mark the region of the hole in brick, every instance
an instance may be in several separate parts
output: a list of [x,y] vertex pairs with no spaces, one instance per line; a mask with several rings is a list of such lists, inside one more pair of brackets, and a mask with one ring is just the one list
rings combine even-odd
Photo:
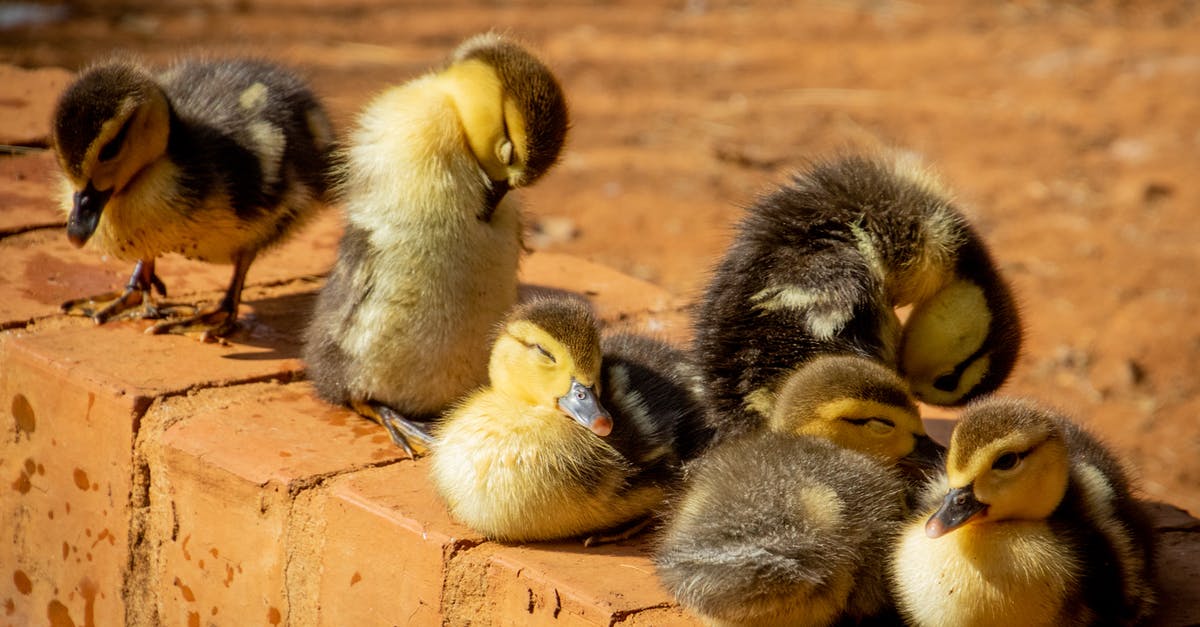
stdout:
[[27,494],[31,489],[31,483],[29,475],[23,470],[22,470],[17,479],[13,482],[12,486],[14,490],[22,494]]
[[31,593],[32,589],[32,583],[29,577],[22,570],[16,570],[13,575],[13,581],[18,591],[23,595],[27,595]]
[[56,599],[50,602],[47,609],[47,615],[49,619],[51,627],[75,627],[75,622],[71,619],[68,608],[61,602]]
[[80,468],[76,468],[73,473],[75,485],[81,490],[87,491],[91,485],[91,483],[86,472]]
[[22,394],[17,393],[13,398],[11,405],[11,410],[16,422],[17,427],[19,432],[24,432],[31,435],[36,429],[36,417],[32,407],[27,398]]

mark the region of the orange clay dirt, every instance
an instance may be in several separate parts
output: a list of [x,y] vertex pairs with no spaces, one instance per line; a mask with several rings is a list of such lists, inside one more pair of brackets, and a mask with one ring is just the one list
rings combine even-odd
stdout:
[[307,72],[342,130],[372,94],[436,65],[463,38],[488,28],[508,32],[528,42],[558,72],[570,100],[575,124],[563,164],[526,195],[533,248],[571,253],[602,262],[686,296],[698,294],[745,204],[809,159],[841,149],[895,146],[915,150],[941,171],[992,246],[1021,299],[1027,327],[1027,350],[1005,392],[1031,396],[1064,408],[1113,443],[1139,472],[1146,493],[1200,514],[1200,223],[1200,9],[1191,4],[1100,2],[946,3],[847,1],[755,3],[694,0],[585,3],[402,3],[380,0],[214,0],[186,8],[179,3],[82,1],[33,13],[54,18],[39,25],[0,26],[0,64],[75,69],[117,50],[134,51],[160,63],[186,52],[251,53],[285,61]]

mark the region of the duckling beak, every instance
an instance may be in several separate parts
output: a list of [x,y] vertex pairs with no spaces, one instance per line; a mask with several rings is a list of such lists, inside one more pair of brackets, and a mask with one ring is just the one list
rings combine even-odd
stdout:
[[73,199],[73,207],[70,213],[67,226],[68,240],[76,247],[82,247],[94,232],[97,227],[102,212],[112,193],[112,189],[105,191],[98,191],[90,180],[84,190],[75,193]]
[[916,472],[935,471],[943,467],[945,460],[946,448],[926,435],[916,435],[913,451],[899,460],[899,464],[906,470]]
[[612,432],[613,422],[611,416],[600,404],[595,394],[594,387],[584,386],[572,377],[571,388],[567,395],[558,398],[558,407],[565,413],[597,435],[603,437],[608,435]]
[[482,210],[477,217],[484,222],[490,222],[491,218],[499,204],[507,193],[511,188],[508,180],[490,180],[491,187],[486,191],[485,204]]
[[952,489],[946,496],[941,507],[930,517],[925,526],[926,535],[931,538],[938,538],[960,527],[978,515],[986,514],[988,506],[978,501],[973,493],[973,485],[968,485],[963,487]]

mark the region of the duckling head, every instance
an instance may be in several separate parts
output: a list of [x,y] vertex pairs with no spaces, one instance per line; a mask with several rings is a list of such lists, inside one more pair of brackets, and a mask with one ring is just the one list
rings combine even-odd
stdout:
[[448,91],[457,107],[470,148],[492,183],[493,200],[497,202],[509,189],[533,183],[556,163],[563,147],[569,124],[568,110],[562,90],[556,78],[544,64],[520,46],[496,34],[490,33],[470,38],[458,47],[443,73]]
[[947,460],[946,475],[950,489],[941,506],[928,520],[925,529],[929,537],[936,538],[966,525],[1007,520],[1038,520],[1046,518],[1058,507],[1066,492],[1069,473],[1069,458],[1063,433],[1052,416],[1045,410],[1025,401],[1010,399],[990,399],[970,406],[963,414],[953,433]]
[[1008,288],[993,275],[995,283],[986,285],[963,279],[952,281],[927,300],[917,305],[905,324],[899,351],[898,368],[910,382],[914,395],[924,402],[940,405],[959,405],[995,390],[1005,381],[1015,365],[1021,342],[1019,315]]
[[554,407],[598,435],[607,436],[613,428],[612,416],[599,403],[599,385],[601,362],[599,334],[593,314],[587,304],[574,299],[563,298],[537,300],[518,306],[506,320],[494,345],[489,364],[489,372],[492,388],[526,405]]
[[131,63],[113,62],[88,69],[73,82],[61,96],[53,116],[53,145],[66,180],[73,190],[73,199],[67,225],[68,237],[75,246],[82,246],[94,232],[110,199],[126,190],[138,174],[165,154],[170,124],[170,107],[165,94],[147,71]]
[[789,432],[826,438],[838,445],[877,457],[889,464],[898,463],[915,468],[926,468],[941,464],[943,449],[926,434],[915,402],[903,380],[893,371],[872,360],[857,356],[840,355],[819,357],[803,365],[790,376],[782,388],[770,419],[770,428],[778,432]]

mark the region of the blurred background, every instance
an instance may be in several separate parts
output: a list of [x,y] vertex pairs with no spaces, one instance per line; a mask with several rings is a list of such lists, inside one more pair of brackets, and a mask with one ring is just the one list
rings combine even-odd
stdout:
[[1023,303],[1028,348],[1005,392],[1039,398],[1081,419],[1125,454],[1147,494],[1200,514],[1200,105],[1200,4],[1194,2],[900,2],[868,1],[722,2],[701,0],[581,2],[398,2],[391,0],[236,0],[207,2],[154,1],[0,4],[0,64],[76,69],[116,51],[135,52],[158,64],[187,53],[250,54],[283,61],[307,74],[343,130],[372,95],[438,64],[459,41],[482,30],[504,31],[528,43],[557,72],[571,101],[573,127],[565,160],[525,196],[533,249],[571,253],[615,267],[689,298],[701,290],[745,205],[811,159],[839,151],[898,147],[918,152],[941,173],[994,249]]

